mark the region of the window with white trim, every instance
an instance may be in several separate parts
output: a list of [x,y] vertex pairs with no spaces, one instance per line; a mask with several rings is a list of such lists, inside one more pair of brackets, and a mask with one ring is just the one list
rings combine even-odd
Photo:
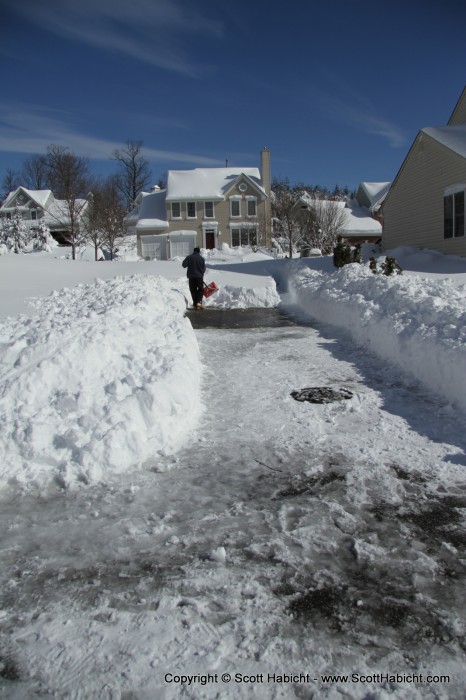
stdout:
[[194,219],[197,217],[196,206],[196,202],[187,202],[187,218],[190,219]]
[[256,217],[257,215],[257,198],[253,197],[247,197],[247,216],[250,217]]
[[240,217],[241,213],[241,200],[238,198],[231,198],[230,203],[230,214],[232,218],[236,218]]
[[172,202],[171,205],[171,219],[181,219],[181,203],[179,202]]
[[214,205],[213,201],[207,201],[205,202],[204,203],[204,214],[205,218],[214,218]]
[[31,220],[35,221],[36,219],[37,221],[37,210],[33,209],[31,209]]
[[237,226],[231,228],[231,243],[233,247],[244,246],[257,246],[257,230],[255,226]]
[[463,237],[465,234],[465,191],[461,190],[444,196],[444,239]]

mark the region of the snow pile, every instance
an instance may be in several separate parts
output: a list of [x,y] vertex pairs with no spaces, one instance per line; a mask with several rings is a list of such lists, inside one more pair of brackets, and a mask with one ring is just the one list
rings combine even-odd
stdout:
[[223,273],[219,271],[215,278],[220,289],[205,301],[206,306],[218,308],[244,308],[275,307],[280,303],[280,297],[276,289],[276,285],[272,278],[268,277],[262,278],[262,284],[254,286],[251,279],[250,286],[245,285],[237,286],[234,284],[222,284],[222,280],[227,277],[227,273]]
[[402,276],[390,277],[372,274],[368,268],[358,265],[349,265],[331,275],[300,267],[289,279],[290,301],[306,313],[320,321],[341,327],[350,333],[356,342],[367,347],[381,357],[409,372],[433,392],[466,410],[466,313],[464,305],[466,285],[455,286],[450,280],[433,280]]
[[62,290],[48,297],[35,300],[37,315],[6,318],[0,324],[0,485],[8,482],[45,484],[53,479],[65,487],[79,481],[94,482],[161,454],[173,454],[185,441],[200,415],[200,382],[201,366],[197,342],[191,324],[183,316],[185,305],[182,296],[172,290],[172,284],[162,278],[135,275]]

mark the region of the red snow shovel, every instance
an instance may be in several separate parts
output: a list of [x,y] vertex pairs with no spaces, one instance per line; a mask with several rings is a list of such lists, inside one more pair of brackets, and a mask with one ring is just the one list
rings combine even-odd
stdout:
[[215,282],[211,282],[208,286],[204,282],[203,296],[206,298],[210,297],[214,292],[218,291],[218,287]]

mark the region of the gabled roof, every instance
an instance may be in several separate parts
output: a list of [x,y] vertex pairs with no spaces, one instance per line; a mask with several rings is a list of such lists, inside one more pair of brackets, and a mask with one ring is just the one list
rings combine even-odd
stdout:
[[427,127],[421,130],[421,132],[426,134],[444,146],[466,159],[466,124],[458,124],[439,127]]
[[258,168],[244,168],[228,167],[226,168],[197,168],[190,170],[170,170],[168,173],[166,201],[174,201],[203,199],[214,200],[223,200],[227,192],[241,176],[245,176],[261,193],[265,194]]
[[361,182],[359,187],[363,189],[369,202],[369,207],[370,211],[377,211],[380,207],[390,187],[391,182]]
[[44,208],[47,204],[48,201],[53,195],[51,190],[29,190],[21,186],[14,191],[9,193],[4,203],[2,208],[9,208],[16,197],[20,192],[22,192],[39,207]]
[[466,101],[466,86],[465,86],[459,99],[452,113],[448,122],[448,126],[457,123],[464,122],[464,118]]
[[[14,202],[17,195],[22,193],[37,206],[44,210],[44,220],[47,225],[54,228],[58,225],[69,225],[70,213],[68,203],[64,200],[55,199],[52,190],[29,190],[23,187],[19,187],[15,191],[10,193],[0,209],[5,210],[15,208]],[[85,199],[76,199],[75,203],[76,207],[75,211],[80,217],[84,214],[88,206],[88,201]]]
[[137,225],[137,230],[148,228],[167,228],[169,224],[166,218],[166,190],[157,190],[147,194],[143,198],[141,203]]

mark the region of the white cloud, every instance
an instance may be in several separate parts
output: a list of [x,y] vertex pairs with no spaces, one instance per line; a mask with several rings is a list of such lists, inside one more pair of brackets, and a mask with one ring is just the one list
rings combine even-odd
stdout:
[[110,52],[119,53],[160,68],[198,78],[213,66],[198,64],[190,53],[188,46],[192,36],[216,41],[223,36],[223,24],[209,17],[205,17],[197,10],[195,5],[184,0],[82,0],[32,0],[23,0],[19,3],[14,0],[4,0],[12,12],[21,14],[23,18],[52,33]]
[[346,86],[340,87],[336,94],[332,94],[315,87],[311,87],[309,94],[314,105],[328,118],[339,123],[342,123],[365,133],[380,137],[386,140],[392,148],[398,148],[406,146],[408,141],[406,133],[402,128],[378,115],[375,108],[369,99],[357,93]]
[[[11,103],[0,105],[0,151],[25,154],[38,153],[45,153],[48,145],[52,143],[64,146],[79,155],[88,157],[93,160],[109,160],[113,151],[121,148],[124,142],[117,142],[87,135],[71,127],[72,121],[72,115],[63,110],[49,109],[35,106]],[[188,163],[192,165],[215,166],[223,166],[223,161],[185,152],[167,151],[152,148],[144,144],[143,151],[146,158],[177,163]]]

